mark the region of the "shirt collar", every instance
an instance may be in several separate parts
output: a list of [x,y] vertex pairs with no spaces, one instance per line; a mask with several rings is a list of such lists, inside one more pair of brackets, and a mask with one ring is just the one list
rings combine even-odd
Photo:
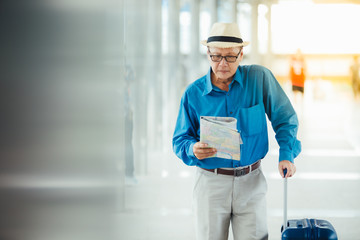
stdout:
[[[203,92],[203,96],[208,94],[213,90],[213,86],[211,82],[211,75],[212,69],[211,66],[206,76],[205,84],[205,88]],[[238,67],[234,76],[233,81],[236,81],[240,84],[241,88],[243,86],[242,81],[242,79],[241,74],[239,69]]]
[[205,88],[203,94],[203,96],[209,94],[213,89],[213,87],[211,81],[211,75],[212,69],[211,66],[206,76],[205,84]]

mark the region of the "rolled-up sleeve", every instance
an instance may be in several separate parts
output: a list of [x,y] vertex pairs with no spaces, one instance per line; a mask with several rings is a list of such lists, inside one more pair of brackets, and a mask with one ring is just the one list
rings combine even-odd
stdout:
[[286,160],[293,162],[296,157],[298,156],[301,151],[301,142],[297,138],[298,125],[299,125],[297,116],[295,111],[291,103],[283,90],[273,75],[270,71],[265,71],[264,76],[264,90],[263,88],[264,102],[265,110],[271,123],[275,133],[275,137],[279,145],[279,161]]

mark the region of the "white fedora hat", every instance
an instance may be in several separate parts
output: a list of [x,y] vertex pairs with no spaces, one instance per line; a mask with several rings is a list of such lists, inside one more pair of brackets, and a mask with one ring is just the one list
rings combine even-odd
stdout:
[[235,23],[214,23],[211,29],[209,36],[207,40],[202,40],[201,43],[202,44],[206,46],[212,47],[225,48],[229,48],[243,46],[241,47],[246,46],[250,43],[248,42],[244,42],[241,37],[240,31],[238,25]]

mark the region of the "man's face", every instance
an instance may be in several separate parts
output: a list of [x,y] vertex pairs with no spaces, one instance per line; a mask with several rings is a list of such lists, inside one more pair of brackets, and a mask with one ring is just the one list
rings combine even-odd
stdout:
[[[232,77],[235,73],[243,57],[243,53],[242,48],[238,47],[230,48],[218,48],[210,47],[208,50],[208,59],[212,68],[212,70],[217,78],[220,79],[228,79]],[[224,57],[218,62],[212,60],[218,60],[220,55],[221,56]],[[224,56],[229,57],[227,62]],[[228,62],[232,60],[236,60],[233,62]],[[211,55],[212,57],[214,59],[211,59]]]

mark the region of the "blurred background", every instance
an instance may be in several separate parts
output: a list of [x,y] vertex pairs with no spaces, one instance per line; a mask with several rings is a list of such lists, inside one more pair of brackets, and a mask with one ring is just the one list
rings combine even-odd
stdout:
[[[354,81],[359,80],[360,35],[356,29],[360,19],[360,1],[356,0],[133,0],[40,0],[24,1],[2,0],[0,6],[0,239],[9,240],[178,239],[195,239],[191,204],[194,168],[186,166],[172,154],[171,140],[181,96],[187,85],[207,73],[209,66],[206,56],[206,49],[198,43],[207,36],[213,22],[238,22],[244,40],[252,43],[244,49],[244,64],[261,64],[271,69],[293,103],[300,120],[299,137],[304,149],[296,161],[298,172],[289,182],[289,218],[317,218],[330,220],[337,231],[340,239],[360,239],[360,119],[360,102]],[[282,222],[282,182],[277,170],[278,148],[270,127],[270,152],[263,161],[263,169],[268,180],[268,218],[270,239],[280,239],[280,229]],[[302,73],[304,93],[292,92],[291,71]]]

